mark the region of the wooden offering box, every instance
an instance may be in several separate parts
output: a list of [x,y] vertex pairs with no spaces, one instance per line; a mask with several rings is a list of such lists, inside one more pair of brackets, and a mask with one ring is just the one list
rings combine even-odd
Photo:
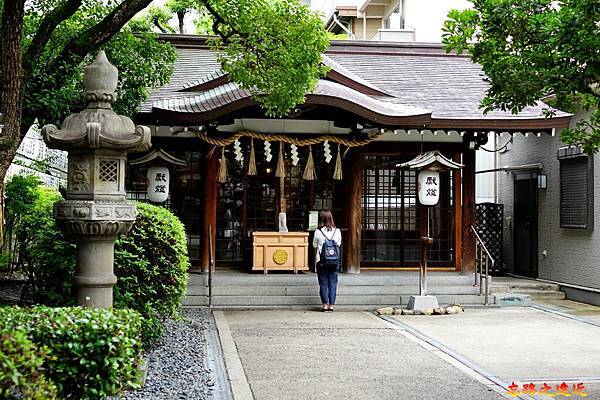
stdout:
[[253,270],[263,270],[266,275],[269,270],[293,270],[295,274],[299,271],[305,271],[309,270],[308,263],[308,241],[309,233],[305,232],[253,232]]

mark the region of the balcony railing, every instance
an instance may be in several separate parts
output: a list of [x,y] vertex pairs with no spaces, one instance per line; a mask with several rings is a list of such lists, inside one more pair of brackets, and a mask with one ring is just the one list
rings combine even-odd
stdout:
[[370,39],[373,41],[402,42],[408,42],[410,43],[415,41],[415,32],[414,28],[406,28],[404,29],[379,29],[377,33]]

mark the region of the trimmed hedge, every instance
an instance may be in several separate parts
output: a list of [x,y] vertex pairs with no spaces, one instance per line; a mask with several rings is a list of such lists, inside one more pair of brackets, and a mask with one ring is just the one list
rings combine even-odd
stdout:
[[119,238],[115,246],[115,273],[118,278],[114,293],[114,303],[117,308],[131,308],[139,311],[146,319],[143,333],[146,344],[150,344],[159,337],[164,328],[162,320],[168,317],[176,317],[186,290],[187,272],[189,268],[189,259],[187,255],[187,241],[184,226],[172,212],[164,208],[144,203],[136,203],[139,214],[131,231]]
[[72,306],[76,305],[72,282],[76,266],[76,246],[72,243],[68,242],[58,228],[53,217],[53,203],[61,199],[61,195],[54,189],[40,185],[35,188],[35,200],[21,218],[21,224],[16,233],[17,240],[20,251],[20,258],[23,262],[23,267],[31,287],[33,301],[40,304],[64,306]]
[[0,399],[8,399],[21,397],[27,399],[51,400],[56,399],[57,389],[54,384],[46,379],[43,366],[46,359],[51,357],[46,346],[38,347],[27,338],[27,334],[23,330],[12,331],[2,328],[0,332]]
[[[9,307],[1,307],[0,312],[0,325],[6,331],[14,331],[8,334],[22,338],[20,331],[37,347],[37,359],[33,357],[23,371],[27,372],[34,368],[43,368],[45,379],[56,386],[59,398],[95,399],[117,395],[127,388],[139,388],[139,355],[141,351],[141,318],[137,312],[130,310],[113,310],[89,309],[77,307],[60,308],[38,307],[31,308]],[[30,354],[36,351],[26,343],[22,341],[21,348],[25,347]],[[26,386],[19,386],[20,390],[25,390]],[[39,358],[43,359],[41,366]]]
[[[140,312],[144,320],[142,333],[145,345],[149,346],[159,337],[164,328],[163,320],[170,317],[177,317],[179,308],[185,293],[189,260],[187,254],[187,241],[183,224],[175,215],[165,208],[143,203],[136,203],[139,214],[131,231],[119,237],[115,245],[115,274],[118,278],[114,293],[114,308],[130,308]],[[37,303],[53,306],[74,306],[74,296],[72,283],[76,268],[76,249],[72,243],[67,242],[55,223],[52,215],[53,203],[60,199],[60,194],[53,189],[37,186],[30,190],[34,194],[23,204],[17,201],[18,207],[14,207],[21,217],[16,232],[21,258],[24,262],[22,268],[28,277],[31,290],[31,298]],[[7,197],[15,197],[20,193],[15,190],[9,191],[7,185]],[[19,185],[12,185],[13,189]]]

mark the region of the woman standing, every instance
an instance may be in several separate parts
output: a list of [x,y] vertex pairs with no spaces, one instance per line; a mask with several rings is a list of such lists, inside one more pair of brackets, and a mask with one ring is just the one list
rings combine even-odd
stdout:
[[[323,306],[322,312],[332,312],[334,309],[338,278],[338,272],[340,265],[341,255],[339,249],[341,245],[341,232],[334,224],[332,213],[327,210],[321,210],[319,218],[319,228],[314,232],[313,245],[316,249],[316,268],[320,289],[320,295]],[[322,254],[324,249],[328,254]]]

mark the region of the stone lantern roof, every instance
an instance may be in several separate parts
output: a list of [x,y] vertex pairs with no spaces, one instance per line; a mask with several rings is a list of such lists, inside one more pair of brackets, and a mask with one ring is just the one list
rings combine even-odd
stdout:
[[112,104],[116,99],[116,91],[118,79],[118,71],[108,60],[104,51],[100,51],[92,64],[85,67],[84,80],[85,88],[84,97],[88,104],[87,108],[79,113],[70,115],[66,117],[60,129],[53,125],[43,126],[42,133],[49,147],[64,150],[94,148],[122,150],[130,152],[143,151],[150,148],[150,132],[148,127],[135,125],[130,118],[116,114],[112,109]]

